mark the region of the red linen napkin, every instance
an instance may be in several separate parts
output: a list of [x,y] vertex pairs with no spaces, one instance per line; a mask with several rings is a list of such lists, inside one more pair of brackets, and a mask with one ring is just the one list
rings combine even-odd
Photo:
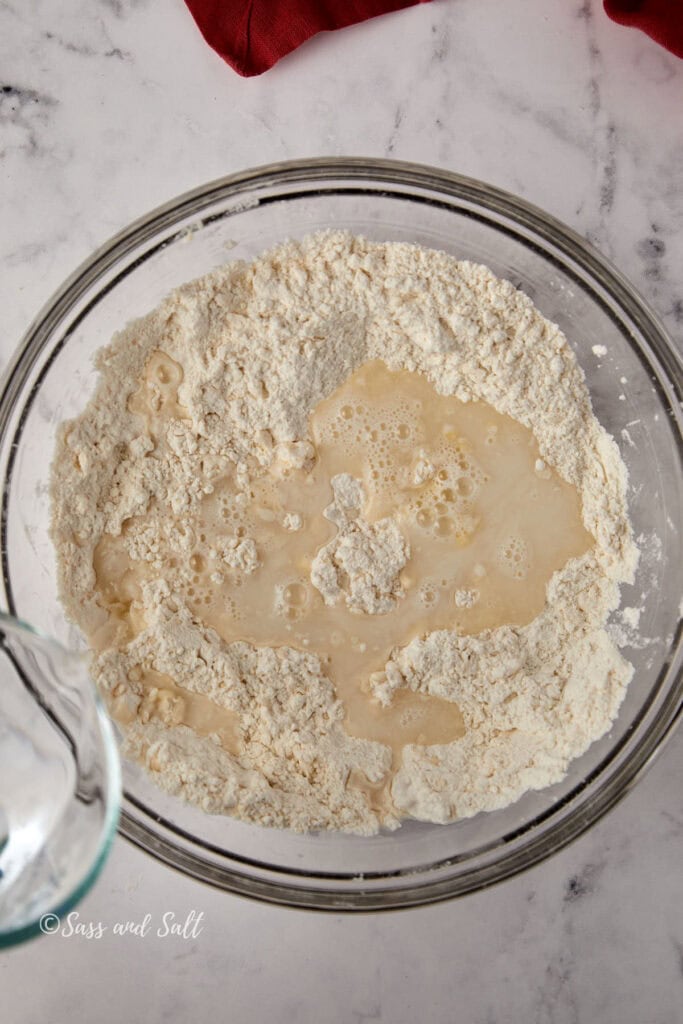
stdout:
[[620,24],[640,28],[655,40],[679,57],[683,59],[683,0],[604,0],[604,8],[609,17]]
[[[429,1],[425,0],[186,0],[186,3],[206,42],[242,76],[258,75],[269,69],[282,57],[319,32],[343,28],[379,15]],[[679,57],[683,57],[683,0],[604,0],[605,11],[615,22],[640,28]]]
[[189,9],[207,43],[242,76],[258,75],[272,67],[277,61],[317,33],[346,27],[382,14],[412,6],[430,0],[185,0]]

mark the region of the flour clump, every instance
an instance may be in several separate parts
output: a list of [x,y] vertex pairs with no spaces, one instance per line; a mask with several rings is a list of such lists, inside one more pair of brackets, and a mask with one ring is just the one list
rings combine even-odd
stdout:
[[409,548],[395,522],[387,517],[371,524],[362,518],[361,511],[364,497],[361,483],[347,474],[340,474],[331,480],[335,500],[323,514],[339,527],[336,537],[322,548],[314,558],[311,569],[312,582],[329,605],[343,598],[350,609],[369,614],[379,614],[389,611],[402,595],[399,574],[407,561]]

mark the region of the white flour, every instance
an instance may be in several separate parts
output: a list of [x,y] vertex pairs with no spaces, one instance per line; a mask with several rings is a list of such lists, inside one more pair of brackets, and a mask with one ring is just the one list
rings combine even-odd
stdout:
[[362,483],[347,474],[339,474],[330,481],[335,499],[323,514],[339,528],[336,536],[318,552],[311,565],[311,580],[328,604],[334,604],[343,599],[351,610],[372,614],[381,614],[390,611],[402,594],[399,573],[409,558],[409,548],[396,523],[388,517],[369,524],[361,515],[364,498]]
[[[376,698],[387,705],[401,686],[457,702],[465,721],[465,736],[447,745],[406,747],[391,789],[393,810],[379,814],[353,779],[379,782],[390,765],[391,751],[379,743],[348,737],[341,724],[344,712],[316,654],[225,642],[193,617],[169,580],[155,578],[144,584],[140,612],[144,627],[134,638],[111,635],[93,660],[93,674],[127,724],[124,754],[144,761],[160,786],[211,811],[229,813],[246,820],[296,829],[331,828],[370,833],[407,815],[439,822],[505,806],[526,792],[561,780],[570,762],[611,726],[633,671],[604,630],[608,615],[619,603],[618,583],[632,580],[636,558],[625,506],[626,474],[616,445],[594,418],[583,375],[562,333],[540,315],[528,298],[486,268],[405,244],[374,244],[338,231],[286,244],[250,264],[234,263],[176,290],[154,313],[129,325],[98,358],[101,381],[83,416],[61,428],[52,478],[53,525],[62,599],[70,616],[91,636],[108,618],[97,600],[92,554],[103,533],[119,536],[125,519],[148,512],[152,525],[125,535],[128,554],[156,568],[161,535],[189,556],[195,540],[182,524],[230,464],[247,492],[250,457],[263,466],[305,465],[312,451],[307,433],[310,411],[370,358],[424,374],[439,392],[467,401],[482,399],[534,431],[543,461],[579,490],[585,528],[595,537],[595,547],[552,576],[543,612],[526,627],[507,626],[468,637],[442,629],[395,649],[385,669],[371,679]],[[362,516],[352,477],[338,482],[328,514],[340,532],[314,559],[313,580],[327,601],[343,600],[368,614],[382,613],[400,592],[398,573],[410,554],[392,519],[369,525]],[[153,438],[128,406],[151,356],[159,349],[183,367],[178,399],[189,418],[168,420],[163,437]],[[183,724],[183,691],[147,691],[139,680],[147,669],[168,675],[184,690],[207,697],[239,721],[239,746],[232,751]],[[213,554],[212,569],[220,578],[221,564],[258,572],[259,551],[249,538],[233,538]],[[477,601],[477,591],[463,590],[458,599],[464,608]],[[422,458],[415,473],[426,480],[434,468]],[[283,524],[295,532],[302,524],[294,515]]]

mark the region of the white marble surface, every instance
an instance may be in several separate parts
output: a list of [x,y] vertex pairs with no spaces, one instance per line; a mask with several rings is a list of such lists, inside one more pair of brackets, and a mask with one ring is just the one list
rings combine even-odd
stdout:
[[[0,0],[0,351],[3,363],[41,303],[83,257],[129,220],[182,190],[232,170],[284,158],[337,154],[391,156],[436,164],[492,182],[531,199],[594,241],[627,274],[654,306],[680,344],[683,329],[683,190],[683,64],[640,34],[609,23],[598,0],[508,3],[485,0],[443,0],[312,41],[261,79],[241,80],[205,46],[180,0]],[[172,873],[119,839],[99,884],[80,907],[81,919],[105,923],[203,910],[202,932],[194,939],[104,935],[102,939],[47,937],[1,956],[2,1019],[26,1023],[210,1020],[328,1022],[361,1021],[507,1023],[669,1024],[683,1020],[683,735],[678,734],[637,790],[589,834],[546,864],[501,886],[454,903],[387,916],[320,916],[259,906],[219,894]]]

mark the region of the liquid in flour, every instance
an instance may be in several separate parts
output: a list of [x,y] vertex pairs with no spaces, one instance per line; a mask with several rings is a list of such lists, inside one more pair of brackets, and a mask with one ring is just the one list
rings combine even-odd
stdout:
[[[104,537],[96,550],[94,566],[102,605],[109,611],[109,621],[93,643],[102,649],[116,635],[132,637],[146,626],[139,601],[141,581],[161,576],[185,599],[194,616],[228,641],[243,640],[258,645],[297,647],[319,655],[344,707],[347,733],[389,745],[398,766],[404,744],[446,744],[463,734],[462,716],[452,702],[402,689],[387,709],[370,697],[370,676],[383,670],[393,648],[440,628],[471,634],[509,624],[527,624],[542,610],[551,573],[588,549],[593,540],[583,527],[577,492],[542,462],[531,431],[482,402],[465,403],[437,393],[425,377],[375,361],[365,364],[313,411],[310,422],[311,449],[302,464],[277,457],[268,469],[252,463],[246,487],[234,465],[206,465],[214,486],[190,521],[175,525],[190,533],[191,551],[186,557],[173,543],[173,532],[158,527],[169,512],[152,505],[145,516],[127,521],[121,537]],[[409,550],[392,608],[382,614],[365,614],[341,600],[329,605],[311,580],[311,569],[318,552],[333,541],[339,527],[325,513],[333,503],[332,480],[345,473],[362,484],[363,507],[349,512],[371,526],[388,517],[396,524]],[[186,415],[177,398],[183,369],[160,350],[150,358],[144,380],[129,401],[129,409],[145,418],[150,436],[160,445],[162,421]],[[212,701],[180,689],[170,678],[144,678],[150,715],[167,716],[169,724],[186,723],[201,732],[212,731]],[[126,536],[151,526],[160,538],[155,563],[130,558]],[[238,716],[216,709],[216,728],[226,749],[237,749]],[[383,800],[381,785],[369,798]]]

